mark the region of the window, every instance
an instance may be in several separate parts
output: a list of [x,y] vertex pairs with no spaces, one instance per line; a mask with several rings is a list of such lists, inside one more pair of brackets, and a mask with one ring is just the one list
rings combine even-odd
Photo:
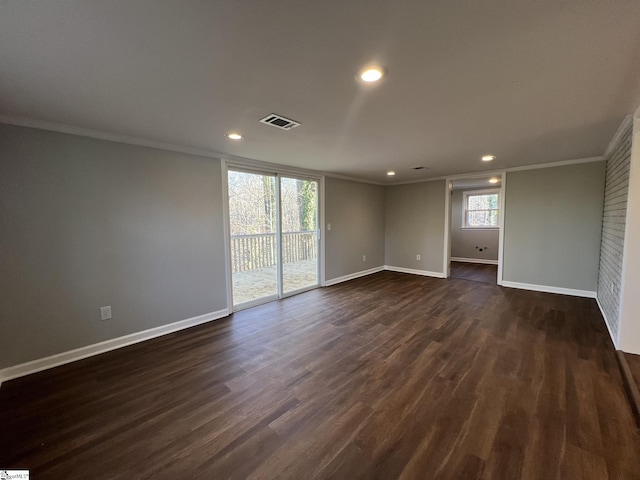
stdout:
[[463,215],[463,228],[499,228],[499,190],[482,190],[474,191],[464,192]]

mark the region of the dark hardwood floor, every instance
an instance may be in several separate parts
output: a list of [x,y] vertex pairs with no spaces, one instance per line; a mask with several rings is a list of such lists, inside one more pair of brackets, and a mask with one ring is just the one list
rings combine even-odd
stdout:
[[640,426],[640,356],[619,351],[617,353],[623,379],[628,397],[635,415],[638,426]]
[[229,478],[354,479],[640,479],[640,436],[623,389],[614,351],[594,300],[511,289],[453,278],[446,280],[389,272],[380,273],[236,313],[231,317],[5,383],[0,390],[0,468],[29,467],[34,479],[225,479]]
[[628,365],[632,374],[633,379],[640,390],[640,355],[636,355],[625,353],[624,355],[626,359]]
[[497,265],[456,262],[452,261],[450,264],[450,275],[451,277],[487,283],[493,284],[497,284]]

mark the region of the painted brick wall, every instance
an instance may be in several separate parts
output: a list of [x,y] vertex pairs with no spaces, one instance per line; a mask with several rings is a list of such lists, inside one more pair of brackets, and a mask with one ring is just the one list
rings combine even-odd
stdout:
[[622,265],[627,205],[632,137],[632,122],[628,122],[627,126],[622,133],[607,159],[605,191],[599,274],[597,296],[606,318],[607,323],[613,338],[617,338],[620,302],[620,287],[622,275]]

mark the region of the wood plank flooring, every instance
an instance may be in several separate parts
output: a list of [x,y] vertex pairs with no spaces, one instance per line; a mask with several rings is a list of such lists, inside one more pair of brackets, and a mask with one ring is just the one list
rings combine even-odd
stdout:
[[620,369],[627,395],[632,407],[638,426],[640,426],[640,356],[619,351],[617,352]]
[[450,275],[451,277],[487,283],[493,284],[497,284],[497,265],[480,264],[474,263],[456,262],[452,261],[450,264]]
[[631,371],[633,379],[638,387],[640,389],[640,355],[637,355],[626,353],[624,355],[628,365]]
[[446,280],[389,272],[380,273],[236,313],[231,317],[5,383],[0,390],[0,468],[29,468],[33,478],[52,479],[330,479],[640,479],[640,437],[623,389],[614,351],[594,300],[511,289],[453,278]]

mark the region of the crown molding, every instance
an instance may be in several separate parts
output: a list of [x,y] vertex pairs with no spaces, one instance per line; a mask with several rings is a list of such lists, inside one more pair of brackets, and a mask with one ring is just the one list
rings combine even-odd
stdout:
[[51,131],[73,135],[121,143],[138,146],[148,147],[188,154],[218,159],[222,158],[223,154],[217,152],[158,141],[97,130],[79,127],[53,122],[37,120],[21,117],[0,115],[0,123],[11,125]]
[[[628,114],[623,120],[608,145],[603,156],[605,159],[609,158],[612,152],[623,136],[628,128],[630,128],[633,122],[633,116]],[[640,107],[636,113],[637,116],[640,112]]]
[[553,162],[523,166],[507,168],[503,171],[510,172],[539,169],[565,166],[578,164],[589,163],[597,162],[605,160],[605,156],[596,156],[592,157],[589,157],[577,159]]
[[390,183],[384,185],[392,186],[427,182],[443,180],[468,179],[476,178],[494,175],[498,175],[510,172],[539,169],[558,167],[586,163],[596,162],[605,160],[604,156],[590,157],[552,162],[505,168],[498,170],[494,170],[478,172],[472,172],[464,174],[448,175],[418,180]]
[[[164,142],[74,126],[53,122],[32,119],[24,117],[0,115],[0,123],[57,132],[126,144],[147,147],[216,159],[223,160],[230,164],[279,171],[287,171],[315,176],[322,176],[361,183],[383,186],[391,186],[435,181],[460,178],[469,178],[493,174],[497,171],[470,172],[465,174],[448,175],[422,179],[399,182],[382,182],[348,176],[331,172],[314,170],[276,164],[222,153],[211,150],[196,148]],[[601,161],[606,159],[607,153],[603,156],[591,157],[500,169],[500,172],[507,172],[546,168]],[[626,127],[634,118],[627,115],[608,147],[607,152],[616,142]],[[640,107],[635,115],[640,119]],[[636,123],[640,125],[640,120]]]
[[375,185],[382,186],[387,186],[392,184],[387,183],[354,177],[330,172],[321,172],[326,177],[355,182]]
[[0,123],[4,124],[24,127],[56,132],[137,146],[141,146],[223,160],[230,164],[279,171],[289,171],[295,173],[301,173],[316,177],[323,176],[357,182],[384,186],[384,183],[328,172],[288,166],[227,154],[205,149],[201,149],[115,133],[63,124],[62,123],[39,120],[16,116],[0,115]]

